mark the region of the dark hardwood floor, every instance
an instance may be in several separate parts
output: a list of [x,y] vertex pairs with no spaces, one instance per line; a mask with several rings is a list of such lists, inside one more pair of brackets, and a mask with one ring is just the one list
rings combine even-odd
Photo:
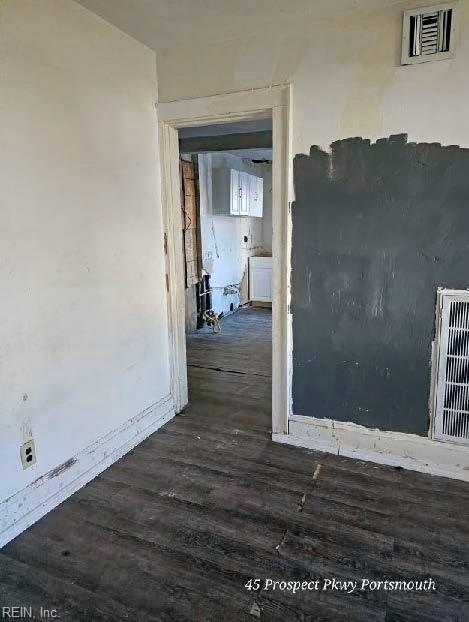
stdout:
[[[270,436],[270,312],[248,309],[226,319],[220,336],[204,331],[187,339],[191,402],[185,411],[50,514],[0,551],[0,606],[17,605],[56,608],[62,621],[238,621],[259,619],[269,621],[469,621],[469,484],[271,443]],[[364,579],[420,580],[430,577],[435,581],[435,592],[352,591],[248,591],[245,586],[249,579],[297,581],[329,579],[357,581]]]

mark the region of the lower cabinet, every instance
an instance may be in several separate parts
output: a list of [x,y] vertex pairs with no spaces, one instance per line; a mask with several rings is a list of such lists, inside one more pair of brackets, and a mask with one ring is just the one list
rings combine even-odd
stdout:
[[272,257],[250,257],[249,262],[249,297],[252,302],[272,302]]

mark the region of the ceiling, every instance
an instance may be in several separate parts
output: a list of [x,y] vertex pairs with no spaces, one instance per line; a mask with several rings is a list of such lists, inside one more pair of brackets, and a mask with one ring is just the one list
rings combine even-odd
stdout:
[[176,46],[187,47],[212,44],[255,36],[258,32],[295,33],[298,28],[304,32],[312,23],[350,13],[357,9],[371,9],[396,4],[395,0],[76,0],[82,5],[156,51]]

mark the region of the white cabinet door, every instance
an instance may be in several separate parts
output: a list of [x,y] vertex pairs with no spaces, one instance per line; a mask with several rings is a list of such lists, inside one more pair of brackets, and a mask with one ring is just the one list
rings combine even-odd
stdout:
[[263,215],[263,178],[258,177],[257,180],[257,211],[256,215],[260,217],[264,216]]
[[250,175],[250,193],[249,215],[255,217],[263,217],[263,179],[256,176]]
[[272,257],[251,257],[249,263],[249,283],[250,299],[251,301],[272,302]]
[[230,192],[230,215],[240,215],[241,195],[241,178],[240,180],[241,173],[236,170],[231,169],[231,175],[230,179],[231,183]]
[[257,177],[253,175],[249,175],[249,200],[248,198],[249,206],[249,215],[251,216],[255,215],[255,206],[257,195]]
[[250,175],[244,172],[240,172],[239,175],[241,183],[240,184],[241,189],[240,196],[240,203],[239,214],[245,216],[249,215],[249,187],[250,189],[249,179]]

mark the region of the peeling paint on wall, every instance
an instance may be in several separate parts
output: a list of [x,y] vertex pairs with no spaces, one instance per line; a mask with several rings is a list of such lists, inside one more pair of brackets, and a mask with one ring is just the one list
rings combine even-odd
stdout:
[[396,135],[373,143],[360,137],[333,142],[330,155],[313,145],[309,155],[297,155],[294,162],[295,200],[293,205],[292,296],[294,346],[293,414],[348,421],[370,427],[426,435],[428,427],[431,346],[434,332],[436,291],[438,287],[469,288],[469,150],[453,146],[407,143],[407,135]]

